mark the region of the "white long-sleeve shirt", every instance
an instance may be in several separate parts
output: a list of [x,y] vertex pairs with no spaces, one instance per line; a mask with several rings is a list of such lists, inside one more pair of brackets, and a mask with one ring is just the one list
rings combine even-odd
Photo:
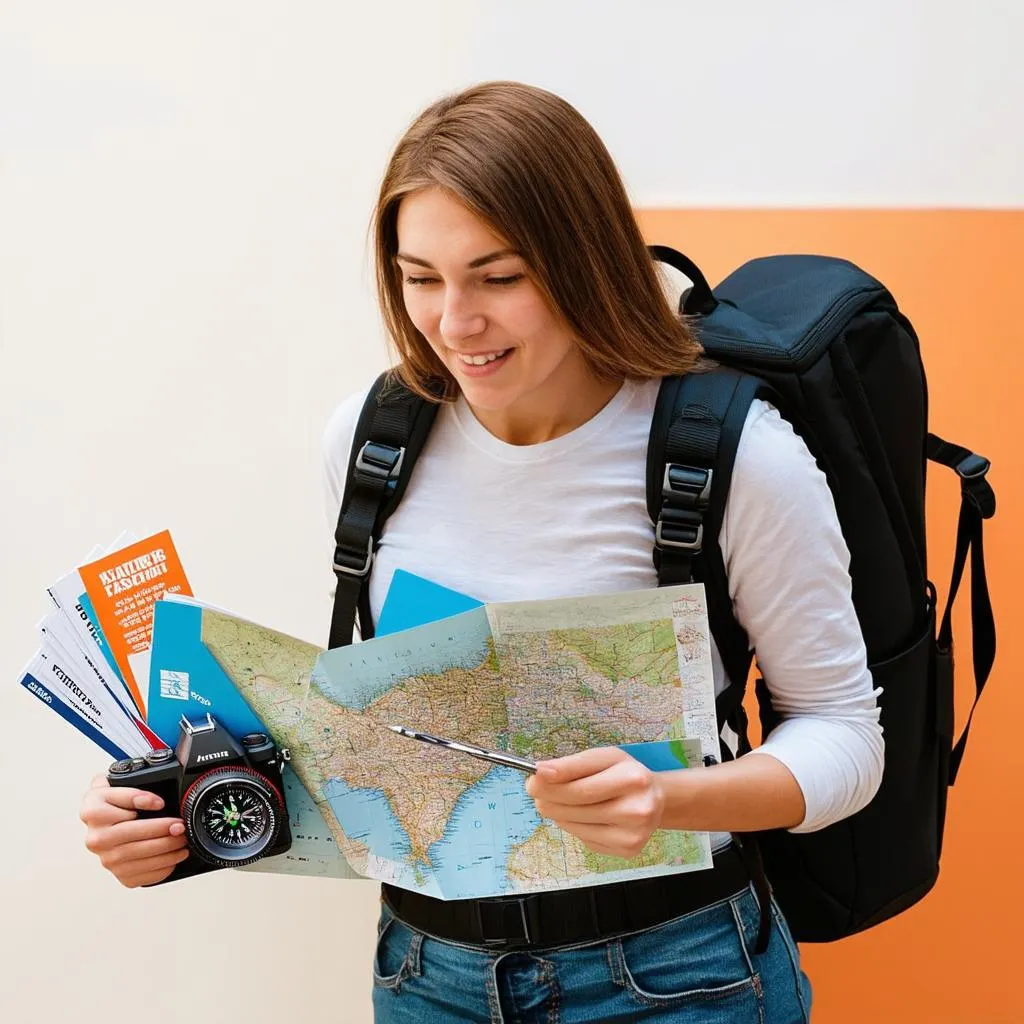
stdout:
[[[493,436],[477,420],[464,400],[442,406],[399,506],[385,526],[370,581],[371,610],[378,619],[394,570],[401,568],[484,601],[528,600],[657,587],[652,557],[654,530],[646,509],[645,483],[647,442],[659,381],[627,382],[597,415],[570,433],[541,444],[516,447]],[[851,597],[849,557],[827,483],[802,440],[771,406],[757,399],[752,406],[740,440],[720,538],[736,619],[743,625],[782,721],[751,755],[773,755],[790,769],[803,793],[807,814],[793,831],[812,832],[852,814],[868,803],[881,780],[884,748],[876,698]],[[324,440],[327,512],[333,534],[343,493],[355,427],[365,396],[364,391],[343,402],[329,421]],[[712,642],[716,695],[729,685],[719,653]]]

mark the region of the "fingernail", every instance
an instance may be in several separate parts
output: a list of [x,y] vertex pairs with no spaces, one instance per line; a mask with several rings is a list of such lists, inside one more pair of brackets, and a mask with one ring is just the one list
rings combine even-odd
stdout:
[[154,794],[145,794],[134,797],[133,804],[137,809],[149,809],[156,810],[163,807],[163,800]]
[[176,822],[171,825],[169,830],[171,835],[177,836],[183,834],[185,830],[184,823]]

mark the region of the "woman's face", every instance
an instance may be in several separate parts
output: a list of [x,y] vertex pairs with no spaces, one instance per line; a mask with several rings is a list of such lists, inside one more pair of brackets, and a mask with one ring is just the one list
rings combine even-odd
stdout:
[[401,202],[397,218],[398,262],[402,272],[404,301],[410,319],[454,377],[467,400],[488,428],[487,413],[500,428],[508,422],[526,423],[531,416],[545,418],[555,414],[579,388],[592,389],[594,380],[565,322],[551,310],[527,272],[524,261],[478,217],[438,187],[407,195]]

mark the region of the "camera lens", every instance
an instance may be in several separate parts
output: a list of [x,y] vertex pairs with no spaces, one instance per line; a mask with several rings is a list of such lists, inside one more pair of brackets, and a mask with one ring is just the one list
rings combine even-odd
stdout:
[[172,749],[167,747],[155,749],[150,751],[144,755],[145,761],[150,765],[156,765],[164,763],[173,758],[174,753]]

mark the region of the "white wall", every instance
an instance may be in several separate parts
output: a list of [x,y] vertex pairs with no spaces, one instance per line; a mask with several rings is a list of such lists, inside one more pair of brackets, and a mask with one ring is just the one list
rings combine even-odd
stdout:
[[1006,207],[1024,204],[1024,5],[1015,0],[979,0],[968,5],[954,0],[653,0],[629,2],[519,0],[488,7],[488,18],[475,21],[467,65],[473,77],[510,77],[548,87],[576,104],[604,137],[640,205]]
[[[151,1024],[187,1019],[199,1024],[243,1016],[250,1021],[355,1022],[369,1020],[369,963],[374,885],[217,874],[154,891],[124,891],[86,854],[76,806],[89,779],[110,761],[14,684],[34,645],[33,626],[45,608],[44,587],[89,550],[129,526],[140,534],[170,527],[197,594],[312,641],[325,642],[332,582],[319,476],[319,435],[334,403],[384,365],[385,355],[365,268],[366,224],[389,147],[425,100],[457,83],[455,60],[465,47],[446,21],[410,26],[417,3],[397,4],[401,28],[385,46],[397,9],[259,3],[31,3],[0,5],[0,477],[3,557],[0,717],[5,725],[0,871],[0,1018],[4,1023],[126,1020],[133,1007]],[[456,22],[466,15],[461,5],[448,5]]]
[[365,231],[374,189],[390,147],[414,112],[441,92],[480,78],[517,77],[561,91],[598,125],[640,203],[1020,205],[1024,200],[1021,104],[1024,73],[1009,57],[1024,25],[1018,4],[988,5],[981,14],[941,3],[762,3],[399,3],[343,9],[338,3],[7,1],[0,6],[0,615],[0,718],[5,726],[0,845],[0,1017],[4,1022],[103,1021],[144,1005],[148,1023],[224,1020],[224,988],[239,986],[248,1021],[366,1022],[375,886],[217,874],[145,893],[123,891],[85,854],[77,811],[81,791],[108,760],[15,686],[45,606],[44,587],[99,542],[128,526],[141,534],[170,526],[198,594],[279,628],[322,643],[326,634],[331,580],[319,482],[319,437],[333,404],[385,364],[366,266]]

